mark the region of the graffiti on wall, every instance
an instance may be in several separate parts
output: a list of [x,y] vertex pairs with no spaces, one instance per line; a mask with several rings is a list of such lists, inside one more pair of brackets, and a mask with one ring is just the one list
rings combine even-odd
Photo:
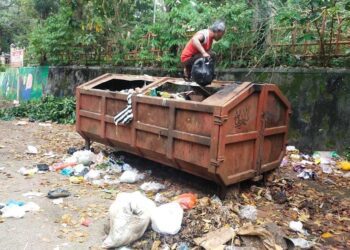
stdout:
[[11,68],[4,72],[0,72],[0,98],[12,100],[26,101],[32,99],[37,99],[42,97],[44,87],[47,85],[49,69],[48,67],[23,67],[19,68]]

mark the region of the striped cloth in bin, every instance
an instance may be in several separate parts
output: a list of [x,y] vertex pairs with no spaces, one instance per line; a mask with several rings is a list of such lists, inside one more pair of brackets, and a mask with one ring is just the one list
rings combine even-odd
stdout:
[[132,98],[133,93],[129,93],[127,99],[127,107],[116,115],[114,118],[115,125],[125,124],[129,124],[133,119],[132,106]]

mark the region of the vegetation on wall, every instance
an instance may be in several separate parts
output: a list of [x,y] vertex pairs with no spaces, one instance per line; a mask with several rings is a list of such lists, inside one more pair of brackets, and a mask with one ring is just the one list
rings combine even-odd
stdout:
[[[227,32],[223,40],[214,45],[213,49],[218,55],[221,68],[236,67],[306,66],[338,66],[342,67],[350,65],[350,53],[349,44],[338,43],[350,40],[350,0],[233,0],[224,1],[210,0],[141,0],[48,0],[4,0],[5,5],[0,11],[0,18],[5,22],[0,22],[1,41],[1,48],[7,50],[12,42],[27,48],[26,64],[53,64],[58,65],[79,64],[83,65],[96,64],[107,64],[133,66],[156,66],[175,71],[180,65],[179,56],[183,47],[194,32],[207,27],[216,19],[224,19],[227,24]],[[156,5],[156,12],[154,12],[154,1]]]
[[26,102],[22,102],[16,107],[12,107],[4,109],[0,109],[0,120],[11,120],[15,118],[28,118],[33,120],[42,122],[46,121],[50,121],[65,124],[75,124],[75,111],[76,105],[74,97],[70,97],[60,98],[51,96],[47,96],[37,100],[33,100]]

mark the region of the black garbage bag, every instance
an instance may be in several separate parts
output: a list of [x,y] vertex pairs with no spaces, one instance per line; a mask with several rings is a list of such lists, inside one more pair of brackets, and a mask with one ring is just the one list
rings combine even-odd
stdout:
[[197,59],[194,63],[192,67],[191,76],[193,81],[202,86],[205,86],[210,84],[213,80],[215,75],[214,70],[214,60],[211,58],[202,58],[204,57]]

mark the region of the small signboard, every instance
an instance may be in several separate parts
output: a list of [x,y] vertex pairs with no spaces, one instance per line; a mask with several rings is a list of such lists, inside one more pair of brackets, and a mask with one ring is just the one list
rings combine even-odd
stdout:
[[15,68],[19,67],[23,67],[24,51],[24,49],[12,48],[11,47],[10,54],[10,66]]

